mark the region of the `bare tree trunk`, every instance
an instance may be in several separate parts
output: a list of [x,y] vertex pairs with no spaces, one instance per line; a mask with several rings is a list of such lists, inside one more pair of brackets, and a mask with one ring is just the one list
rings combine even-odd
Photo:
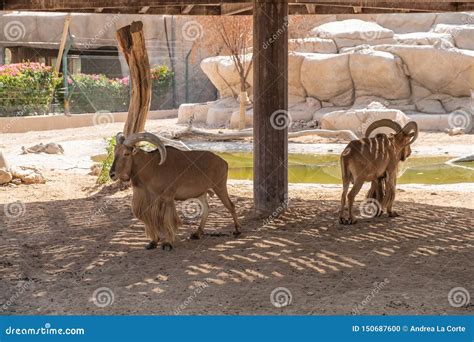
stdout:
[[248,96],[248,95],[245,88],[245,80],[241,81],[240,99],[239,114],[239,130],[245,129],[246,125],[246,107]]
[[132,133],[140,132],[144,130],[147,117],[150,105],[151,97],[151,78],[149,61],[145,44],[145,40],[143,30],[143,23],[139,21],[121,28],[116,32],[116,36],[120,49],[124,56],[130,70],[130,82],[132,89],[132,93],[126,122],[124,128],[124,133],[126,137]]

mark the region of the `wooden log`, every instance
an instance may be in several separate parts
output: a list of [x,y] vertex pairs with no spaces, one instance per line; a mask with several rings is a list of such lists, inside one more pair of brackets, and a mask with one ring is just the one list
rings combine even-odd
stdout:
[[[240,140],[245,138],[254,137],[253,129],[247,129],[237,132],[215,133],[203,130],[192,128],[188,128],[184,130],[176,132],[172,135],[173,139],[180,139],[184,137],[199,137],[214,141],[219,141]],[[348,142],[360,139],[350,130],[337,130],[316,129],[306,130],[291,132],[288,133],[288,139],[314,135],[326,138],[340,139]]]
[[132,91],[128,113],[124,128],[124,135],[127,136],[132,133],[144,131],[145,124],[150,106],[151,98],[151,77],[149,60],[145,44],[145,39],[143,31],[143,23],[138,21],[117,30],[116,36],[120,49],[124,56],[130,70],[130,84]]
[[254,150],[254,173],[253,177],[254,185],[254,208],[257,214],[267,215],[279,209],[286,208],[288,189],[288,148],[287,127],[277,127],[273,122],[276,114],[287,121],[288,111],[288,0],[254,0],[253,23],[253,53],[254,63],[253,74],[254,86],[253,90],[254,106],[253,124],[254,130],[253,146]]

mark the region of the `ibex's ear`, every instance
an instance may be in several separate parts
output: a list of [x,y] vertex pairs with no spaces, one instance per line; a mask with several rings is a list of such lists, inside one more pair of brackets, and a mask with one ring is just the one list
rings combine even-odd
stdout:
[[134,155],[138,153],[140,149],[138,146],[134,146],[132,150],[132,155]]

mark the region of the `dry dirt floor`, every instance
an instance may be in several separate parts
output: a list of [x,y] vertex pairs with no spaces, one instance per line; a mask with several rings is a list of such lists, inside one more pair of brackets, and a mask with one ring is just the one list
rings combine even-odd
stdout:
[[[200,240],[188,240],[197,222],[185,222],[180,231],[181,241],[169,252],[160,249],[145,250],[146,239],[143,225],[133,217],[130,206],[131,189],[121,190],[114,186],[97,187],[93,175],[75,175],[57,170],[45,172],[47,184],[0,188],[0,204],[18,214],[7,216],[0,210],[0,313],[5,314],[268,314],[350,315],[356,307],[359,314],[445,314],[464,315],[473,314],[474,306],[470,304],[459,308],[449,305],[448,294],[454,287],[464,287],[474,297],[474,254],[473,229],[474,207],[472,192],[404,187],[400,188],[395,206],[401,216],[396,218],[361,219],[355,226],[342,226],[337,221],[340,186],[290,185],[290,209],[279,218],[269,222],[252,215],[252,185],[247,182],[230,182],[229,189],[243,227],[243,235],[236,239],[231,234],[233,227],[231,218],[217,198],[212,197],[206,236]],[[276,288],[286,288],[288,306],[278,307],[272,304],[271,295]],[[107,299],[97,297],[105,286]],[[361,191],[357,204],[364,198]]]

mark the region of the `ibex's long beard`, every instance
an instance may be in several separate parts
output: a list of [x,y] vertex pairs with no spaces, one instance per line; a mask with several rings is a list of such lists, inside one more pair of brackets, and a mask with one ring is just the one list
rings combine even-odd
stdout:
[[145,230],[148,238],[153,241],[158,241],[164,237],[166,241],[171,243],[175,241],[178,228],[181,223],[173,200],[166,200],[154,198],[149,198],[149,196],[144,196],[134,193],[132,201],[132,207],[134,215],[139,219],[144,222],[146,227]]

